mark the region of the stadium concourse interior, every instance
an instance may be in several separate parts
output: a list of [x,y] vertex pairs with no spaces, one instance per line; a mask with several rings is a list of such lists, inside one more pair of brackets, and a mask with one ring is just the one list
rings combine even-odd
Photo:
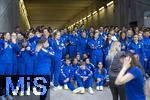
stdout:
[[[150,99],[144,92],[144,83],[150,76],[150,58],[149,54],[150,46],[150,4],[150,0],[0,0],[0,75],[0,100],[5,100],[10,96],[9,100],[64,100],[110,100],[116,97],[114,100],[125,100],[125,98],[142,97],[137,100],[150,100]],[[45,91],[45,95],[35,96],[34,91],[36,86],[43,87],[40,85],[34,84],[33,76],[37,75],[43,75],[42,79],[44,80]],[[14,86],[10,83],[11,87],[9,89],[9,82],[5,84],[5,75],[14,76],[12,83],[16,84],[16,89],[12,89],[11,96],[7,94],[8,90]],[[23,76],[31,76],[31,84],[25,82],[23,83],[17,75]],[[128,75],[127,78],[122,79],[124,75]],[[21,81],[24,86],[26,87],[21,88]],[[125,92],[124,88],[126,87],[127,95]],[[41,79],[38,76],[36,81]],[[12,96],[15,92],[17,96]],[[29,81],[30,77],[25,81]],[[17,89],[20,89],[19,94]],[[124,84],[128,85],[124,87]],[[22,91],[23,88],[26,91]],[[137,93],[138,95],[133,95]],[[28,86],[25,85],[32,85]]]
[[[96,27],[110,25],[125,26],[129,26],[133,24],[138,24],[136,25],[141,26],[145,25],[149,26],[149,22],[148,19],[150,15],[148,11],[150,10],[149,4],[150,6],[150,4],[149,0],[1,0],[0,3],[1,8],[0,13],[1,17],[0,18],[0,31],[2,32],[9,31],[13,31],[14,27],[18,25],[20,25],[23,31],[27,30],[28,29],[32,26],[33,27],[41,25],[49,26],[53,28],[62,28],[67,27],[71,28],[72,27],[76,24],[85,25],[85,27],[93,26]],[[11,15],[11,19],[7,17]]]

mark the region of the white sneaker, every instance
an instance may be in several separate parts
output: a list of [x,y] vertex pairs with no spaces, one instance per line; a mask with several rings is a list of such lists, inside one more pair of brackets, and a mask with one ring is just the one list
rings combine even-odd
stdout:
[[98,86],[96,86],[96,90],[99,91],[100,89],[100,87]]
[[29,87],[26,92],[26,95],[30,95],[31,90],[30,89]]
[[67,84],[65,84],[64,87],[65,90],[68,90],[69,89]]
[[12,93],[15,97],[18,93],[17,91],[12,91]]
[[26,95],[30,96],[28,95],[30,95],[30,91],[26,91]]
[[103,91],[103,86],[100,86],[100,91]]
[[24,96],[24,92],[22,91],[20,91],[19,95],[22,96]]
[[54,86],[53,82],[50,82],[50,86],[54,87],[52,86]]
[[90,87],[89,86],[88,91],[92,96],[94,93],[94,92],[92,88]]
[[1,98],[0,96],[1,100],[6,100],[5,96],[1,96]]
[[8,97],[7,95],[7,99],[9,100],[13,100],[13,97],[9,95]]
[[16,91],[19,91],[19,86],[16,86]]
[[53,89],[54,91],[61,90],[63,88],[60,86],[55,87]]

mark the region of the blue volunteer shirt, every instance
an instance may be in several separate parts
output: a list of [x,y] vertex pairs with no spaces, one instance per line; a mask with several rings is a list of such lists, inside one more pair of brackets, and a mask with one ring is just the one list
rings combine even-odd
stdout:
[[131,67],[133,68],[129,69],[127,73],[129,73],[133,75],[134,77],[134,79],[130,81],[127,83],[126,82],[125,88],[126,90],[127,100],[145,100],[144,89],[144,79],[142,71],[137,67]]

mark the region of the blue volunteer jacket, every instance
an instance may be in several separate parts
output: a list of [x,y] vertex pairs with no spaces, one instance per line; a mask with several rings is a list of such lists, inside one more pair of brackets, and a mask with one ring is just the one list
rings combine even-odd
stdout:
[[150,48],[150,38],[148,37],[144,37],[143,42],[144,49],[145,55],[148,57],[146,58],[150,58],[150,52],[149,54]]
[[140,58],[146,58],[145,52],[143,51],[145,51],[144,48],[143,43],[139,42],[136,44],[133,40],[133,43],[132,41],[128,47],[128,50],[134,50],[134,53],[138,54]]
[[[3,63],[13,63],[13,59],[14,61],[16,60],[12,58],[15,58],[13,56],[17,53],[15,52],[20,50],[19,49],[17,45],[17,44],[12,43],[12,42],[1,40],[0,39],[1,44],[0,42],[0,62]],[[5,49],[5,45],[9,45],[6,47]]]
[[[94,71],[94,78],[98,79],[97,78],[105,79],[107,75],[107,73],[106,69],[103,68],[102,70],[99,70],[99,68],[96,68]],[[102,71],[103,69],[103,73]]]
[[92,70],[91,72],[88,68],[84,69],[79,68],[78,70],[77,68],[75,75],[76,73],[76,76],[81,78],[86,77],[91,77],[93,73],[92,74]]
[[83,53],[81,52],[86,53],[87,53],[88,45],[88,39],[86,37],[82,37],[82,35],[78,40],[77,52],[81,53],[79,52]]
[[61,68],[60,79],[65,80],[67,78],[72,79],[74,76],[74,71],[72,66],[70,64],[69,66],[65,64],[61,66]]
[[103,53],[103,49],[102,49],[104,45],[103,41],[100,39],[95,40],[93,37],[92,39],[90,39],[88,43],[90,50],[90,54],[102,55]]

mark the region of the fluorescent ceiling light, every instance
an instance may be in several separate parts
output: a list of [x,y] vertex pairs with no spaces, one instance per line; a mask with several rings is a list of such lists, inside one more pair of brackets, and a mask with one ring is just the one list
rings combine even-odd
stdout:
[[83,20],[86,20],[86,17],[84,17]]
[[115,1],[110,1],[112,2],[107,3],[107,6],[109,6],[113,4],[114,2]]
[[87,16],[88,18],[91,17],[91,14]]
[[104,9],[104,7],[102,7],[98,10],[100,11]]
[[93,15],[97,13],[97,11],[95,11],[92,13]]

